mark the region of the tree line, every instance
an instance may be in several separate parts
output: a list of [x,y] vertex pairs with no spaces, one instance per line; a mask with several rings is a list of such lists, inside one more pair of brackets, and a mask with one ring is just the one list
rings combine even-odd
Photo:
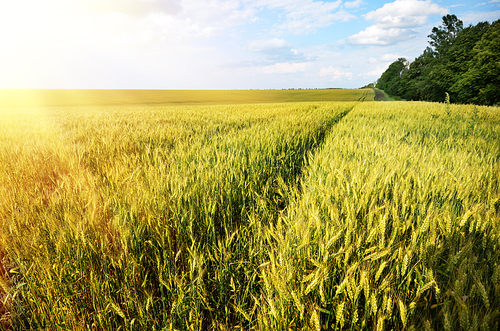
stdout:
[[470,103],[484,105],[495,105],[500,103],[500,19],[492,23],[483,22],[463,28],[463,22],[454,15],[445,15],[441,26],[432,29],[428,46],[421,55],[411,62],[404,58],[400,58],[389,66],[376,83],[376,87],[391,95],[408,100],[420,100],[442,102],[445,98],[445,93],[448,92],[452,102],[465,104]]

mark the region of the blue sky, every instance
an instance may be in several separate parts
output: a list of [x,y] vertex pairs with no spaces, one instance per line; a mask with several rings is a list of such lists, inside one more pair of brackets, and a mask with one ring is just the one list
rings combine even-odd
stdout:
[[466,1],[427,0],[366,1],[264,0],[15,0],[0,3],[0,40],[3,48],[0,54],[0,88],[126,88],[149,89],[276,89],[287,88],[360,87],[376,80],[391,62],[402,56],[412,60],[425,50],[432,27],[440,25],[442,15],[454,14],[464,21],[464,26],[500,19],[500,0]]

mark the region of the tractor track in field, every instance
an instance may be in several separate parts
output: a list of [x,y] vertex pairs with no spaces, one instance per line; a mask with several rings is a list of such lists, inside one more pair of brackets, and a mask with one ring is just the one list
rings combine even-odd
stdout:
[[386,95],[384,91],[374,88],[375,95],[374,100],[377,101],[387,101],[389,100],[387,95]]
[[[291,183],[295,183],[294,187],[295,186],[300,194],[302,193],[302,187],[301,180],[306,174],[304,170],[308,165],[312,159],[314,159],[318,151],[321,149],[329,135],[332,133],[337,124],[345,118],[357,105],[352,105],[354,106],[348,108],[344,111],[338,114],[329,124],[318,136],[317,144],[309,149],[305,150],[301,155],[301,162],[298,168],[299,168],[295,176],[293,176]],[[284,211],[291,201],[284,201],[280,206],[279,210]]]

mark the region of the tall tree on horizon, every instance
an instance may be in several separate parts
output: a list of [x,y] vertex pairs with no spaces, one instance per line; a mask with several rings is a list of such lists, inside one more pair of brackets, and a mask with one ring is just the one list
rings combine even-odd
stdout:
[[491,24],[482,35],[481,39],[476,43],[473,49],[473,58],[467,64],[468,69],[456,82],[451,89],[458,94],[459,101],[463,103],[470,103],[492,105],[500,103],[500,95],[499,91],[500,87],[500,19]]
[[407,70],[409,63],[405,58],[399,58],[398,60],[392,63],[389,67],[382,75],[377,82],[377,88],[381,89],[390,94],[391,95],[401,95],[399,94],[404,91],[401,90],[402,84],[401,85],[403,73]]
[[500,103],[500,19],[491,24],[487,22],[481,22],[476,25],[463,28],[463,22],[454,15],[445,15],[441,26],[432,28],[432,32],[428,37],[430,46],[425,49],[423,53],[410,64],[404,59],[399,59],[391,64],[377,82],[377,87],[394,96],[398,96],[407,100],[444,101],[446,93],[450,94],[452,102],[463,103],[471,103],[491,105]]
[[449,91],[454,81],[456,72],[448,65],[451,61],[450,52],[458,36],[463,30],[463,22],[454,15],[449,14],[442,17],[443,23],[438,27],[434,27],[431,34],[427,36],[430,38],[429,43],[434,49],[433,56],[434,59],[431,63],[431,69],[426,80],[427,90],[428,92],[426,96],[429,101],[442,101],[445,97],[445,93]]
[[407,100],[430,100],[432,94],[431,85],[429,82],[429,73],[432,68],[432,64],[434,63],[434,56],[433,50],[429,47],[427,47],[422,54],[409,64],[408,70],[404,72],[401,81],[403,93],[399,96]]
[[459,34],[463,29],[463,21],[462,21],[456,17],[458,16],[449,14],[442,17],[443,23],[439,27],[435,27],[432,29],[432,33],[427,36],[431,39],[429,43],[435,50],[437,57],[441,57],[446,55],[447,51],[450,47]]

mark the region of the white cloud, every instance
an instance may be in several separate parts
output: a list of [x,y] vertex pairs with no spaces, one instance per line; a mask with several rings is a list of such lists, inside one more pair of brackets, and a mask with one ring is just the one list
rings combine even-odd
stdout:
[[365,19],[373,21],[380,27],[385,28],[411,28],[427,24],[429,15],[444,15],[448,13],[447,9],[431,2],[430,0],[425,1],[415,0],[397,0],[394,2],[385,4],[382,8],[370,12],[364,15]]
[[[204,39],[229,31],[233,28],[251,22],[255,17],[255,11],[237,0],[215,0],[199,2],[195,0],[167,1],[124,0],[124,6],[113,0],[103,0],[101,7],[96,6],[96,0],[17,0],[13,1],[0,1],[0,30],[9,32],[2,36],[2,51],[0,55],[0,86],[41,87],[83,87],[122,86],[141,85],[135,77],[151,77],[151,80],[143,79],[147,84],[156,79],[156,84],[172,79],[173,75],[183,76],[178,72],[184,70],[187,76],[194,77],[204,68],[215,68],[228,57],[227,52],[216,52],[219,45],[205,43]],[[124,77],[129,77],[128,83]]]
[[489,21],[490,23],[500,18],[500,10],[495,10],[497,11],[481,12],[470,12],[461,16],[460,19],[464,22],[464,26],[468,25],[469,24],[476,24],[479,22]]
[[115,12],[138,16],[147,14],[160,12],[168,14],[175,14],[181,12],[181,0],[86,0],[82,1],[82,5],[92,10],[103,12]]
[[331,11],[337,9],[341,5],[342,1],[340,0],[333,2],[328,2],[309,0],[245,0],[250,3],[257,7],[266,7],[270,9],[280,9],[290,13],[303,12],[311,12],[311,8],[322,9],[327,11]]
[[[251,6],[242,5],[241,0],[213,0],[209,1],[187,0],[66,0],[78,3],[81,7],[95,12],[107,14],[112,13],[124,14],[131,24],[133,19],[138,19],[150,21],[156,25],[149,28],[154,29],[165,36],[174,36],[179,39],[184,39],[188,36],[203,37],[211,37],[222,33],[228,29],[255,21],[256,9]],[[122,26],[127,31],[127,23]],[[48,0],[58,2],[64,0]]]
[[371,57],[366,61],[371,64],[372,64],[384,62],[393,62],[400,58],[405,57],[397,54],[388,53],[383,55],[378,58]]
[[261,71],[267,74],[291,74],[299,72],[305,72],[306,70],[311,64],[310,62],[305,62],[295,63],[286,62],[282,63],[277,63],[273,65],[263,67]]
[[191,25],[196,25],[201,28],[205,28],[209,27],[213,30],[213,34],[219,34],[231,28],[252,22],[256,20],[256,16],[257,9],[251,6],[245,6],[238,0],[213,0],[209,1],[189,0],[183,0],[182,4],[183,8],[182,12],[178,16]]
[[397,54],[385,54],[379,59],[383,62],[393,62],[400,58],[405,57]]
[[387,68],[382,68],[384,67],[377,66],[376,69],[369,71],[363,74],[359,74],[366,77],[371,76],[375,76],[379,77],[384,73]]
[[351,44],[358,45],[379,45],[384,46],[393,44],[397,42],[406,40],[412,38],[416,35],[416,32],[410,29],[405,29],[393,28],[385,29],[380,27],[376,25],[372,25],[357,34],[351,36],[347,38],[347,42]]
[[275,25],[277,29],[295,34],[306,34],[315,32],[319,28],[327,27],[338,21],[348,21],[357,17],[340,8],[342,1],[327,2],[310,0],[263,0],[253,1],[245,0],[250,3],[255,8],[267,8],[273,10],[279,10],[284,12],[284,19],[279,23]]
[[433,15],[443,15],[448,13],[448,9],[432,3],[430,0],[423,1],[417,0],[397,0],[394,2],[385,4],[384,6],[376,10],[363,15],[366,20],[374,21],[375,24],[358,33],[347,38],[348,43],[356,45],[389,45],[413,38],[416,34],[416,31],[411,29],[425,25],[428,21],[428,16]]
[[[271,38],[273,39],[258,40],[248,43],[244,50],[253,53],[259,53],[265,57],[259,59],[260,63],[268,64],[289,63],[301,63],[310,61],[311,59],[305,56],[298,50],[292,49],[292,45],[287,42],[283,39],[277,38]],[[242,64],[245,64],[243,60]],[[250,65],[251,67],[256,65]]]
[[294,34],[307,34],[316,32],[317,29],[327,27],[333,24],[338,21],[346,22],[357,17],[345,11],[346,10],[341,10],[335,13],[323,13],[319,12],[315,15],[313,14],[302,17],[291,17],[291,15],[287,15],[288,19],[285,23],[277,25],[279,26],[277,27],[283,30],[287,30]]
[[356,0],[354,1],[346,2],[344,3],[344,7],[349,9],[361,7],[360,6],[365,3],[361,0]]
[[[389,48],[357,48],[351,53],[348,47],[341,48],[338,41],[340,30],[349,31],[349,24],[344,24],[334,33],[321,29],[355,17],[349,13],[350,8],[368,7],[366,0],[363,6],[360,1],[314,0],[94,0],[26,0],[0,1],[0,29],[10,32],[2,36],[3,52],[0,52],[0,87],[20,87],[149,88],[247,88],[293,86],[315,86],[331,80],[345,87],[361,85],[357,80],[358,74],[368,72],[384,66],[383,55],[388,53],[413,55],[405,43]],[[350,39],[361,44],[370,38],[374,44],[390,44],[396,37],[404,39],[418,28],[394,28],[395,34],[374,20],[370,23],[380,28],[374,31],[366,30]],[[304,34],[318,32],[316,36],[294,37],[289,34]],[[412,41],[411,47],[418,48],[419,54],[424,48]]]
[[246,48],[247,51],[253,52],[270,53],[281,50],[286,49],[290,50],[291,45],[283,39],[273,38],[273,39],[253,41],[248,44]]
[[323,67],[321,68],[318,74],[321,77],[326,77],[331,78],[331,81],[339,81],[343,79],[352,79],[354,73],[350,72],[344,71],[339,68],[336,68],[332,66],[327,67],[329,68]]
[[[491,4],[500,3],[500,0],[491,0],[487,2],[484,2],[476,4],[476,7],[481,6],[488,5],[486,4]],[[456,7],[454,6],[449,6],[452,7]]]

